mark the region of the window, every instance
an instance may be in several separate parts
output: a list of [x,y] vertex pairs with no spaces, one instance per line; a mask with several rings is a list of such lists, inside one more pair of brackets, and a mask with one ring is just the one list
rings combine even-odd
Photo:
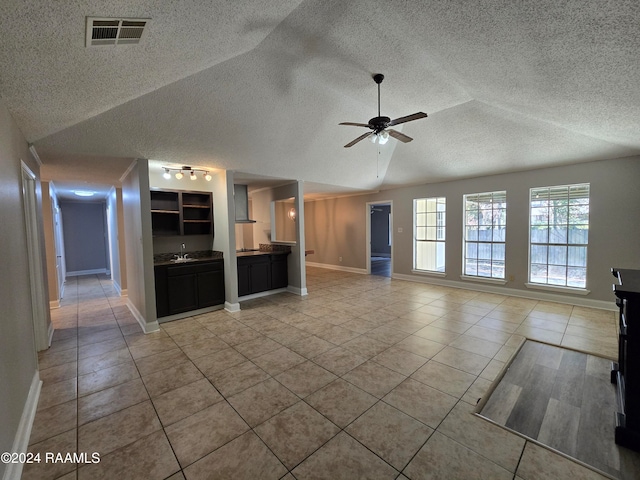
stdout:
[[586,288],[586,269],[589,222],[589,184],[534,188],[530,189],[530,269],[529,279],[531,283],[582,288]]
[[465,222],[464,245],[464,275],[501,279],[505,279],[505,248],[506,226],[506,191],[493,192],[464,195]]
[[417,270],[437,272],[445,272],[445,233],[446,201],[445,197],[414,199],[414,220],[415,227],[414,234],[414,268]]

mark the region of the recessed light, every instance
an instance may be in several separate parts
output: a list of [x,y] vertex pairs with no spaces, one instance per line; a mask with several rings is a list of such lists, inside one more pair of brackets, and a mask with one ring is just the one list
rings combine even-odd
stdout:
[[95,195],[95,192],[91,191],[75,190],[77,191],[73,191],[74,194],[81,197],[90,197]]

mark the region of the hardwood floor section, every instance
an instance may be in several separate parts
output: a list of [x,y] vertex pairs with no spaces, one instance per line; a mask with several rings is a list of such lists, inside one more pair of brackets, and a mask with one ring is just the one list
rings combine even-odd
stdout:
[[391,259],[383,257],[371,257],[371,274],[380,276],[391,277]]
[[640,454],[614,444],[614,414],[617,408],[615,386],[609,382],[610,361],[603,358],[532,341],[526,341],[522,348],[480,412],[482,416],[564,453],[616,478],[626,479],[636,479],[640,468]]

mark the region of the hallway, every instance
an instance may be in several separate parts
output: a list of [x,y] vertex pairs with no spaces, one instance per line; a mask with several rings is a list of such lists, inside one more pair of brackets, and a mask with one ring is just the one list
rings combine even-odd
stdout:
[[40,355],[41,378],[44,382],[30,443],[31,452],[99,452],[101,462],[77,466],[69,463],[25,465],[23,478],[103,479],[274,479],[351,478],[419,480],[434,475],[444,478],[538,479],[543,478],[602,478],[597,473],[470,414],[524,336],[607,355],[616,354],[615,314],[611,312],[308,267],[309,296],[304,298],[286,293],[242,303],[243,311],[232,314],[223,310],[164,324],[159,332],[145,336],[123,302],[103,275],[69,278],[62,307],[51,312],[56,330],[52,347]]

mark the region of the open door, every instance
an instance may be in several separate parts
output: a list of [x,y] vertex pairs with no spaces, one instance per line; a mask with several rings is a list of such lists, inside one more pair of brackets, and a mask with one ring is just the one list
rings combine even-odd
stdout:
[[390,277],[393,270],[392,246],[393,234],[392,201],[382,201],[380,202],[367,202],[367,273],[381,276]]

